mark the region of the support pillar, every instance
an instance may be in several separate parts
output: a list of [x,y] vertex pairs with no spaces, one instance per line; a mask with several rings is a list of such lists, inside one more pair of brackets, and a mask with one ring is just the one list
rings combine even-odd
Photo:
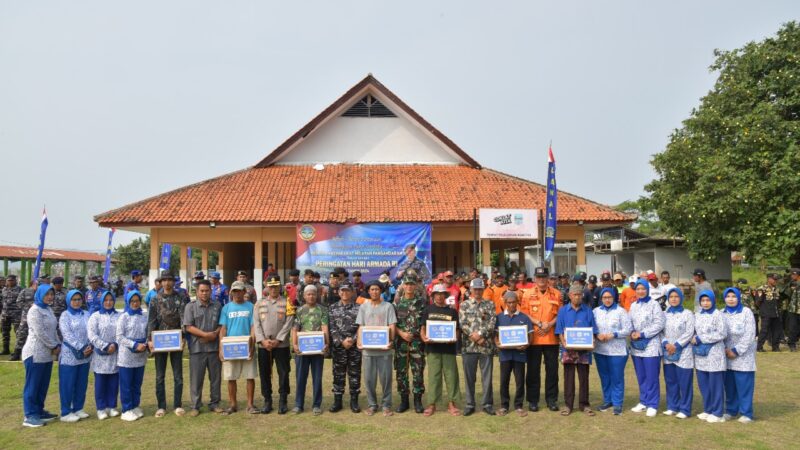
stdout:
[[157,229],[150,228],[150,247],[149,264],[148,281],[149,289],[155,288],[155,279],[159,277],[160,257],[160,243]]
[[490,239],[482,239],[481,242],[482,249],[481,250],[482,268],[482,272],[488,275],[491,275],[491,243]]
[[86,261],[82,261],[81,264],[81,272],[82,276],[86,277],[88,273],[87,267],[87,263]]
[[285,253],[286,242],[277,242],[277,261],[275,265],[276,273],[280,276],[282,281],[287,280],[286,271],[285,257],[286,251]]
[[220,273],[221,280],[224,280],[224,252],[220,250],[217,251],[218,257],[218,262],[217,264],[216,271]]
[[254,242],[254,265],[253,282],[259,301],[262,297],[263,291],[262,285],[263,287],[263,241],[260,235]]
[[26,277],[27,262],[24,260],[20,260],[20,266],[19,283],[23,288],[27,287],[27,275]]
[[70,261],[64,261],[64,265],[63,276],[65,283],[66,286],[70,286]]
[[9,274],[9,263],[8,258],[3,258],[4,277],[5,276],[7,277]]
[[187,259],[184,253],[186,248],[184,244],[180,246],[176,245],[173,247],[178,247],[178,266],[179,270],[178,277],[180,277],[183,282],[186,282],[186,272],[184,268],[186,264],[183,262]]
[[208,249],[204,248],[201,251],[201,269],[207,276],[208,274]]
[[525,271],[527,275],[531,275],[528,271],[526,267],[525,260],[525,248],[524,244],[521,243],[518,249],[518,262],[519,270],[521,271]]
[[576,272],[586,271],[586,263],[585,240],[585,234],[584,229],[581,225],[576,241],[576,255],[577,263]]

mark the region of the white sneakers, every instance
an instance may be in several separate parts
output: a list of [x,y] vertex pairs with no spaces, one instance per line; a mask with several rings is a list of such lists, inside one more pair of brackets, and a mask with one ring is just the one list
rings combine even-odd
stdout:
[[121,414],[115,409],[111,408],[107,409],[106,410],[106,411],[109,417],[117,417]]
[[86,419],[90,417],[90,415],[84,411],[83,410],[79,410],[79,411],[72,413],[76,415],[77,415],[79,419]]
[[727,414],[723,414],[722,418],[727,421],[732,419],[733,417],[730,415],[726,413]]
[[78,422],[80,419],[80,417],[74,413],[71,413],[64,416],[61,416],[60,419],[61,422],[72,423]]
[[710,415],[704,412],[699,414],[696,417],[701,420],[707,420],[709,416]]
[[108,410],[106,409],[101,409],[103,410],[98,410],[97,413],[98,420],[102,420],[101,421],[106,419],[109,417]]
[[674,416],[679,419],[686,419],[688,416],[685,414],[681,412],[678,413]]
[[657,410],[654,408],[647,408],[646,412],[646,416],[649,417],[655,417],[657,414]]
[[631,408],[631,411],[637,413],[644,412],[647,408],[646,406],[640,403],[635,406],[636,407]]
[[745,416],[741,416],[738,420],[738,422],[743,423],[745,424],[750,423],[754,420],[750,418]]
[[132,410],[132,412],[138,417],[136,418],[141,418],[145,415],[140,407],[137,407]]
[[671,410],[667,410],[662,413],[663,414],[667,416],[671,416],[675,414],[675,412]]
[[185,414],[185,410],[181,407],[177,408],[176,408],[174,412],[176,416],[183,417]]
[[716,416],[709,414],[707,417],[706,421],[709,423],[722,423],[726,421],[724,418]]
[[130,411],[123,412],[121,416],[121,420],[131,422],[137,420],[139,417],[132,411],[134,410],[128,410]]

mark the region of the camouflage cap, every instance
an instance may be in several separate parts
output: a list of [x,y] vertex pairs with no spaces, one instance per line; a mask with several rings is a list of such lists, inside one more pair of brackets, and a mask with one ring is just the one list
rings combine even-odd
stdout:
[[403,284],[417,284],[417,280],[418,281],[416,276],[408,275],[402,278],[404,279],[402,280]]
[[233,291],[237,290],[242,291],[246,290],[246,286],[244,282],[238,281],[236,281],[232,283],[230,290]]

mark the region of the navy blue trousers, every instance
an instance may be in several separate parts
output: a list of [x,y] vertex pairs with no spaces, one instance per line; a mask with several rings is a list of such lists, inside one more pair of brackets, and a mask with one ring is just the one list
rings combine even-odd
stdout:
[[53,362],[41,363],[34,363],[31,356],[24,361],[25,375],[25,381],[23,391],[23,404],[25,417],[33,417],[38,418],[44,413],[44,406],[50,382]]
[[703,400],[703,412],[722,418],[723,414],[724,386],[724,378],[725,372],[720,371],[716,372],[709,372],[697,370],[697,378],[699,387]]
[[666,388],[666,397],[667,409],[676,412],[680,412],[690,417],[693,398],[693,394],[694,390],[693,385],[693,369],[687,369],[681,368],[674,364],[664,364],[664,376]]
[[660,376],[661,357],[642,357],[632,356],[640,392],[640,398],[639,402],[649,408],[657,409],[660,401],[660,384],[659,380]]
[[126,412],[140,406],[141,390],[145,367],[141,366],[135,368],[119,367],[119,378],[120,398],[122,406],[122,412]]
[[95,395],[96,409],[99,411],[111,408],[116,408],[117,404],[117,399],[119,391],[119,373],[109,374],[103,374],[95,373]]
[[311,372],[313,393],[313,407],[320,407],[322,402],[322,379],[324,359],[323,355],[307,355],[305,356],[299,355],[295,357],[295,362],[297,370],[296,379],[297,386],[296,391],[295,406],[302,410],[304,406],[306,387],[309,373]]
[[753,420],[753,397],[755,377],[755,372],[750,372],[727,370],[724,377],[726,405],[725,409],[727,414],[734,416],[740,414]]
[[628,357],[627,355],[613,356],[603,355],[594,353],[598,373],[600,378],[603,396],[603,403],[621,407],[624,399],[624,372]]
[[59,390],[61,406],[61,415],[65,416],[71,413],[83,410],[87,390],[89,370],[89,363],[72,366],[59,364],[58,372],[59,374]]

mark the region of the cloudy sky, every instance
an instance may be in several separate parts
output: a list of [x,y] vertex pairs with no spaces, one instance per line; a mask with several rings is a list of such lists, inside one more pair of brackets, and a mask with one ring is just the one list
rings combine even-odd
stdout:
[[[401,2],[349,1],[288,2],[246,1],[0,1],[0,149],[4,200],[0,230],[0,245],[36,245],[43,203],[49,214],[48,247],[103,250],[107,232],[92,222],[93,215],[184,185],[253,165],[361,78],[370,72],[485,166],[539,182],[545,180],[547,144],[552,139],[557,162],[559,188],[610,205],[639,196],[654,174],[648,162],[712,85],[715,77],[709,70],[715,48],[732,49],[773,34],[782,23],[800,17],[800,4],[796,1],[582,1],[405,1]],[[119,232],[116,242],[126,242],[139,235]]]

